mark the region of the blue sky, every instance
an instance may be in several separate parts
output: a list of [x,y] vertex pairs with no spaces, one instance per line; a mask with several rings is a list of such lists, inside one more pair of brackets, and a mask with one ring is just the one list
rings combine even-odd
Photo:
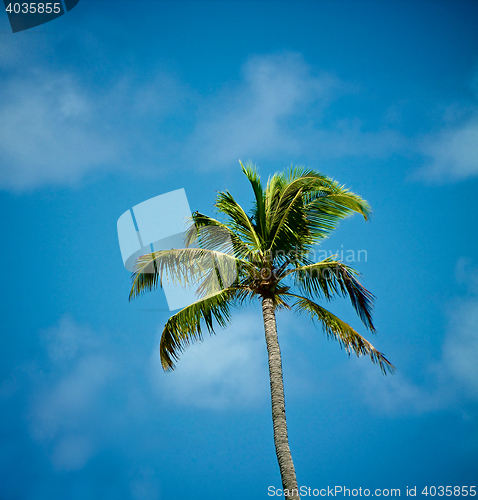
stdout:
[[[379,333],[371,341],[398,367],[396,375],[385,377],[366,359],[350,358],[304,318],[280,312],[278,324],[283,360],[290,443],[299,483],[308,487],[397,488],[434,486],[476,485],[478,454],[478,251],[476,196],[478,180],[478,3],[470,1],[334,1],[294,2],[244,1],[108,2],[83,0],[68,14],[39,27],[12,35],[6,13],[0,16],[0,197],[2,209],[2,347],[0,355],[0,497],[7,499],[82,499],[243,498],[245,494],[268,499],[267,486],[281,487],[272,437],[266,351],[259,307],[238,310],[229,328],[186,350],[174,373],[163,374],[158,361],[158,341],[169,314],[162,290],[128,303],[130,276],[122,264],[115,223],[124,210],[155,196],[184,187],[192,210],[212,214],[216,190],[229,189],[248,207],[252,194],[237,160],[256,162],[264,179],[294,163],[312,167],[340,181],[369,201],[374,212],[370,223],[352,216],[320,248],[327,252],[364,250],[367,258],[353,264],[377,298],[374,318]],[[337,300],[329,308],[363,333],[349,302]]]

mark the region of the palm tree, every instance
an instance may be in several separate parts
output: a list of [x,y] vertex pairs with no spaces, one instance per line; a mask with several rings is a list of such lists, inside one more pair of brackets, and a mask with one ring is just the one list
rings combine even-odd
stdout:
[[[160,359],[164,371],[173,370],[181,352],[191,343],[202,339],[203,327],[213,334],[214,322],[224,328],[231,319],[231,308],[256,299],[261,300],[269,368],[274,440],[284,493],[299,499],[298,484],[289,446],[286,419],[281,356],[277,333],[275,313],[278,309],[293,309],[321,323],[326,336],[338,341],[348,354],[367,355],[385,373],[394,371],[393,365],[364,338],[351,327],[315,301],[315,297],[328,301],[337,296],[348,296],[360,319],[370,331],[375,332],[371,315],[374,296],[357,280],[358,272],[332,257],[316,263],[309,259],[311,251],[336,228],[340,220],[356,212],[369,219],[370,208],[367,202],[330,178],[313,170],[297,167],[270,177],[265,190],[254,166],[240,164],[254,191],[253,207],[249,216],[228,191],[218,193],[215,208],[224,216],[222,221],[197,212],[193,214],[191,224],[185,239],[185,248],[155,252],[139,258],[132,276],[130,299],[157,287],[165,276],[184,285],[197,285],[198,299],[169,318],[164,328],[160,343]],[[224,280],[224,269],[234,269],[234,280]]]

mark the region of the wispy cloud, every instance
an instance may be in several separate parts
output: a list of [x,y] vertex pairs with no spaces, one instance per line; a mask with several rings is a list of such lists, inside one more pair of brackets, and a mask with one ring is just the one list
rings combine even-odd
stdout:
[[156,472],[148,467],[139,469],[130,482],[130,489],[132,500],[157,500],[160,498],[159,489],[159,482]]
[[49,370],[47,375],[43,375],[42,371],[32,374],[30,382],[35,389],[30,395],[30,404],[29,417],[31,434],[35,441],[42,443],[51,449],[51,462],[57,470],[77,470],[82,468],[94,454],[97,448],[97,433],[93,431],[99,424],[96,418],[97,408],[101,406],[101,399],[110,382],[117,377],[115,362],[101,351],[99,343],[89,329],[77,324],[70,317],[64,316],[56,326],[42,332],[43,343],[48,356]]
[[49,185],[73,185],[92,173],[127,170],[140,170],[156,161],[163,145],[161,131],[163,120],[183,105],[187,97],[187,91],[170,74],[158,71],[148,78],[140,78],[132,74],[126,75],[105,88],[90,89],[79,75],[50,70],[30,70],[12,74],[0,90],[0,113],[2,117],[0,124],[0,188],[16,191],[30,190]]
[[240,81],[224,82],[219,91],[208,98],[203,96],[169,72],[157,70],[146,76],[135,74],[132,69],[113,81],[95,85],[87,84],[80,74],[50,69],[37,70],[31,61],[31,69],[20,67],[10,68],[0,93],[0,188],[19,191],[39,188],[48,185],[72,185],[91,174],[122,171],[154,176],[165,174],[173,163],[182,168],[216,169],[236,165],[239,158],[256,160],[282,158],[294,159],[299,155],[328,157],[357,156],[386,156],[400,148],[403,141],[399,133],[391,130],[365,131],[359,117],[329,115],[330,106],[344,95],[357,91],[354,86],[309,65],[299,53],[289,53],[257,55],[248,59],[242,67]]
[[425,165],[417,172],[416,177],[422,179],[438,182],[450,182],[462,180],[478,175],[478,111],[475,116],[460,126],[448,127],[434,136],[428,136],[421,141],[420,147],[421,151],[427,158]]
[[153,379],[158,393],[166,399],[183,405],[214,409],[224,409],[234,407],[245,408],[262,404],[268,400],[268,379],[266,346],[262,335],[260,317],[247,314],[238,314],[226,331],[218,331],[218,335],[206,338],[203,342],[190,347],[183,353],[174,373],[165,375],[161,373],[156,350],[152,366]]
[[478,175],[478,76],[475,76],[474,81],[469,82],[469,88],[471,92],[472,98],[466,102],[456,102],[445,107],[441,117],[442,127],[435,133],[424,135],[418,140],[418,150],[424,157],[423,165],[413,175],[413,179],[436,183],[458,182]]
[[242,67],[242,79],[237,83],[224,89],[220,95],[215,97],[204,105],[189,147],[196,151],[200,150],[203,162],[210,167],[229,163],[243,156],[261,157],[265,154],[282,153],[296,154],[301,151],[302,141],[299,134],[292,134],[290,120],[297,119],[297,127],[301,130],[312,117],[307,112],[307,107],[316,104],[314,109],[317,119],[337,90],[341,83],[327,75],[313,76],[311,69],[297,53],[270,56],[254,56]]
[[[35,360],[24,360],[21,370],[16,370],[1,386],[0,397],[6,406],[22,403],[29,435],[33,442],[45,449],[55,471],[75,471],[85,468],[103,449],[115,449],[121,454],[124,450],[118,449],[117,434],[126,432],[146,437],[140,432],[149,417],[157,419],[163,408],[171,406],[201,408],[212,411],[251,408],[269,404],[269,393],[266,349],[259,313],[249,314],[239,313],[226,331],[218,331],[218,335],[205,338],[204,342],[192,346],[183,353],[175,372],[166,375],[161,369],[156,348],[150,364],[144,362],[145,351],[135,342],[125,348],[125,340],[115,341],[115,337],[106,332],[97,332],[86,326],[79,324],[66,314],[58,323],[40,333],[42,350],[36,353]],[[155,492],[155,479],[140,475],[130,484],[133,497],[144,498],[147,491]]]
[[400,135],[393,131],[363,132],[360,120],[353,117],[325,121],[327,110],[331,103],[343,95],[355,91],[354,86],[324,72],[319,72],[309,65],[300,54],[287,52],[280,54],[253,56],[243,65],[241,81],[228,87],[200,108],[202,112],[188,146],[208,168],[237,162],[237,158],[260,158],[295,157],[299,155],[319,155],[327,157],[339,157],[351,155],[384,156],[397,149],[401,143]]
[[448,318],[445,337],[442,344],[442,353],[440,359],[419,368],[420,372],[427,374],[427,384],[415,382],[413,375],[399,372],[394,376],[379,380],[375,373],[366,365],[357,365],[363,372],[364,399],[378,410],[390,414],[416,414],[445,409],[461,408],[463,402],[478,402],[478,366],[476,362],[478,355],[478,311],[477,282],[478,270],[468,259],[460,258],[457,263],[457,280],[467,286],[467,296],[454,299],[452,308],[446,310]]
[[465,300],[458,304],[451,315],[448,330],[448,334],[443,347],[443,362],[450,373],[459,383],[463,391],[466,391],[473,399],[478,399],[478,364],[476,361],[478,358],[478,299],[471,299]]
[[462,257],[457,261],[456,272],[456,278],[458,283],[466,287],[467,295],[463,298],[456,301],[449,315],[448,333],[443,346],[443,361],[452,376],[459,382],[462,389],[469,397],[478,400],[478,356],[478,268],[474,266],[472,260]]
[[458,181],[478,175],[478,111],[475,105],[454,113],[445,113],[442,129],[435,133],[421,135],[412,143],[388,119],[371,130],[363,117],[349,115],[340,105],[341,99],[355,95],[359,100],[361,90],[353,84],[312,66],[298,52],[253,55],[244,62],[238,81],[225,81],[214,94],[207,97],[170,72],[158,68],[143,76],[132,69],[93,86],[72,70],[37,69],[34,61],[29,60],[30,68],[21,66],[20,59],[4,58],[7,71],[0,93],[0,189],[19,191],[35,189],[48,185],[74,185],[88,176],[111,172],[150,176],[166,175],[172,163],[182,169],[213,170],[237,165],[237,159],[296,161],[297,157],[318,158],[364,157],[381,158],[414,151],[423,157],[423,166],[411,176],[415,179],[436,182]]
[[68,471],[81,469],[88,461],[92,455],[94,451],[92,443],[88,438],[81,436],[73,436],[71,435],[61,439],[55,447],[52,453],[52,462],[56,470],[63,470]]
[[0,185],[4,188],[19,190],[34,188],[47,184],[71,184],[77,181],[87,173],[117,160],[119,152],[117,142],[104,136],[104,128],[97,116],[97,106],[93,99],[81,87],[72,75],[56,74],[49,72],[36,72],[29,77],[15,77],[2,87],[0,110],[2,117],[0,128]]

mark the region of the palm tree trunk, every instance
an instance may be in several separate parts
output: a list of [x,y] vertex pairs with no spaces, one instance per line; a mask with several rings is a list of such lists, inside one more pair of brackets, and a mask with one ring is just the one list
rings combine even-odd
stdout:
[[288,441],[288,436],[286,419],[281,354],[277,334],[274,305],[270,298],[265,297],[262,301],[262,307],[266,342],[267,346],[271,392],[272,414],[275,447],[281,476],[283,489],[288,490],[289,498],[299,499],[297,480]]

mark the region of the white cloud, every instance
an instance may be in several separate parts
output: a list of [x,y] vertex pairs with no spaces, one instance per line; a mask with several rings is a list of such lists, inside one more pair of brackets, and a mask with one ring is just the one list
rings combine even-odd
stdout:
[[473,266],[471,259],[463,257],[460,257],[457,262],[455,273],[456,278],[457,282],[461,285],[465,285],[467,290],[469,294],[473,294],[478,295],[478,269]]
[[130,489],[133,500],[156,500],[160,498],[159,489],[159,481],[153,469],[145,468],[138,471],[130,483]]
[[447,335],[443,347],[443,362],[448,372],[456,379],[462,390],[466,392],[470,398],[478,399],[478,297],[478,268],[474,266],[470,259],[460,257],[456,266],[456,278],[458,283],[466,285],[468,295],[465,299],[456,300],[453,308],[450,313]]
[[353,91],[351,86],[328,74],[316,74],[299,53],[285,53],[276,55],[263,55],[250,58],[242,69],[242,78],[239,83],[228,88],[201,108],[202,113],[199,117],[197,126],[189,144],[191,156],[199,157],[202,163],[210,168],[236,163],[238,158],[289,157],[306,154],[339,157],[350,155],[384,156],[401,146],[400,135],[391,131],[363,133],[359,120],[337,120],[333,123],[324,124],[323,119],[329,105],[342,94]]
[[388,414],[418,414],[437,410],[446,406],[449,402],[449,397],[439,390],[438,391],[415,383],[408,377],[400,372],[390,376],[384,377],[378,373],[375,366],[362,364],[356,365],[361,373],[360,379],[363,389],[364,400],[379,411]]
[[0,110],[2,117],[0,124],[0,186],[16,190],[28,189],[48,184],[71,184],[92,170],[100,168],[118,159],[119,150],[115,141],[105,137],[96,114],[96,106],[89,95],[84,91],[71,75],[54,74],[47,72],[39,72],[27,78],[15,77],[2,88]]
[[[350,156],[367,157],[385,157],[411,149],[401,134],[384,123],[379,130],[369,131],[359,117],[336,114],[334,106],[344,95],[359,92],[352,84],[312,67],[297,52],[251,56],[242,67],[239,81],[224,82],[220,90],[209,97],[202,96],[170,73],[158,70],[146,76],[125,71],[116,81],[93,86],[71,70],[67,73],[48,69],[35,69],[39,63],[29,59],[30,70],[26,70],[21,58],[3,56],[6,73],[0,92],[0,189],[19,191],[36,189],[49,185],[74,185],[86,177],[99,173],[120,171],[151,176],[164,175],[173,163],[180,168],[218,169],[237,164],[238,159],[294,161],[298,157],[338,158]],[[413,178],[438,182],[457,181],[478,175],[478,110],[472,107],[467,110],[449,110],[444,116],[445,126],[440,132],[422,137],[414,149],[425,158],[423,167],[413,174]],[[10,47],[12,53],[18,53],[19,44]]]
[[455,377],[462,388],[472,397],[478,399],[478,300],[474,299],[470,299],[458,304],[454,309],[450,319],[448,334],[443,347],[443,361],[448,371]]
[[[238,314],[227,329],[187,349],[173,373],[165,374],[161,369],[156,349],[150,371],[144,364],[144,352],[138,357],[133,345],[126,348],[124,339],[117,343],[110,338],[77,323],[69,316],[63,316],[56,325],[41,332],[40,336],[46,359],[42,363],[40,353],[36,362],[31,362],[29,368],[12,378],[15,382],[15,388],[4,387],[4,398],[10,398],[12,391],[26,390],[28,405],[27,415],[29,432],[32,439],[47,450],[51,463],[56,470],[72,471],[82,469],[101,449],[118,446],[115,440],[116,432],[124,432],[126,424],[131,431],[136,420],[141,429],[145,418],[162,411],[161,406],[177,405],[215,410],[252,407],[269,403],[267,356],[260,313],[256,314]],[[142,473],[132,479],[130,485],[133,498],[157,497],[159,489],[156,479]],[[151,398],[151,388],[157,397]]]
[[79,75],[43,70],[16,74],[6,79],[0,91],[0,113],[2,117],[0,124],[0,188],[16,191],[30,190],[49,185],[74,185],[91,173],[132,169],[136,171],[156,161],[163,145],[158,128],[164,118],[184,104],[188,92],[168,74],[157,72],[148,79],[127,75],[108,87],[94,90],[88,88]]
[[74,185],[87,176],[100,172],[123,171],[150,176],[165,174],[173,163],[182,168],[198,167],[215,169],[237,163],[238,159],[287,158],[293,160],[299,155],[338,157],[350,155],[385,156],[403,147],[400,134],[390,130],[365,132],[359,119],[352,117],[325,121],[331,104],[343,94],[357,91],[350,85],[326,73],[318,73],[297,53],[253,56],[243,65],[239,82],[225,83],[220,91],[209,98],[203,97],[170,74],[159,70],[148,76],[125,73],[114,82],[91,86],[79,74],[10,67],[0,92],[0,189],[23,191],[50,185]]
[[91,349],[98,346],[98,342],[89,328],[77,324],[70,315],[63,315],[57,324],[41,332],[41,339],[50,359],[54,363],[69,362],[78,356],[79,352],[87,349]]
[[231,407],[243,407],[253,406],[268,401],[268,385],[267,354],[260,316],[254,316],[247,314],[238,314],[233,322],[223,331],[218,328],[217,334],[210,337],[207,333],[203,342],[192,345],[183,353],[174,372],[163,375],[158,359],[158,352],[154,352],[153,367],[153,375],[158,393],[166,400],[202,408],[223,409]]
[[190,146],[195,150],[200,149],[202,158],[210,167],[233,161],[237,163],[237,158],[245,156],[257,157],[269,152],[282,153],[280,152],[299,153],[301,144],[294,135],[289,133],[287,118],[303,114],[306,106],[320,100],[322,107],[330,99],[335,83],[329,76],[314,77],[310,74],[310,69],[298,54],[288,54],[280,56],[257,56],[248,61],[243,68],[241,82],[235,86],[226,89],[221,96],[208,103],[208,109],[204,110],[192,139]]
[[423,413],[446,408],[451,409],[464,400],[478,401],[478,395],[478,318],[478,300],[474,295],[476,291],[476,280],[478,269],[473,267],[468,259],[460,258],[457,263],[456,274],[458,281],[467,283],[469,296],[455,300],[449,311],[445,337],[442,344],[442,355],[436,362],[420,367],[420,371],[427,373],[427,385],[414,382],[411,375],[398,373],[385,379],[379,376],[367,366],[360,365],[359,369],[364,371],[363,384],[364,396],[368,403],[385,413],[397,414]]
[[60,470],[71,471],[81,469],[87,462],[94,452],[94,447],[89,439],[81,436],[68,436],[60,441],[55,447],[52,454],[52,462],[56,470]]
[[411,178],[437,183],[456,182],[478,175],[478,81],[477,72],[469,87],[474,96],[474,100],[470,102],[455,103],[446,107],[442,114],[443,127],[437,133],[423,136],[418,142],[418,150],[424,157],[424,165],[413,174]]
[[[270,405],[270,392],[268,366],[268,358],[261,309],[257,308],[249,312],[238,312],[233,316],[233,320],[224,330],[218,327],[215,335],[204,334],[204,340],[189,346],[181,355],[174,371],[170,373],[164,373],[159,362],[159,349],[155,349],[151,357],[153,382],[158,396],[169,403],[206,409],[223,410],[234,408],[252,408]],[[322,334],[314,325],[304,321],[305,329],[297,327],[297,319],[290,310],[278,315],[278,334],[282,353],[285,395],[287,400],[315,397],[326,389],[322,385],[311,379],[310,374],[315,366],[297,346],[297,335],[301,336],[305,349],[310,348],[308,342],[313,336]]]
[[423,154],[429,158],[428,162],[422,169],[417,172],[417,177],[433,181],[443,182],[460,180],[478,175],[478,117],[475,117],[458,127],[447,128],[435,136],[425,138],[422,142],[420,147]]
[[114,359],[102,352],[101,344],[89,328],[79,325],[70,316],[63,316],[57,325],[43,331],[40,335],[44,349],[48,356],[48,370],[44,371],[38,366],[35,372],[30,370],[23,383],[31,387],[29,410],[29,430],[33,439],[50,449],[50,458],[55,469],[68,471],[81,469],[97,451],[99,435],[98,431],[104,424],[97,420],[98,409],[102,407],[102,399],[110,383],[118,378],[117,364]]
[[53,438],[61,434],[75,429],[82,424],[84,418],[93,412],[100,398],[103,387],[113,377],[114,371],[112,363],[106,356],[90,355],[81,358],[73,364],[72,368],[56,380],[46,384],[45,388],[36,394],[32,410],[32,417],[33,421],[32,430],[35,437],[40,440]]

